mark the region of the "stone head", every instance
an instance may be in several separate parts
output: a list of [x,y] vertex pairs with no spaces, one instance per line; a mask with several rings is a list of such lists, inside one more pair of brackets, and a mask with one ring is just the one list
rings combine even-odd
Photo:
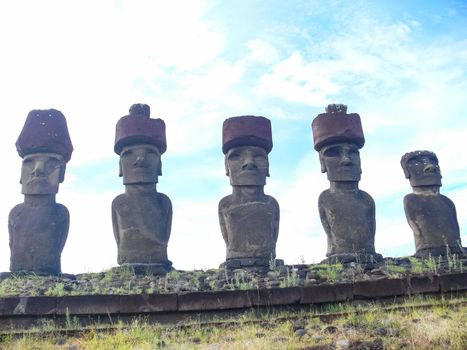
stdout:
[[135,104],[130,107],[129,114],[119,119],[116,126],[116,134],[115,138],[114,151],[120,155],[119,172],[119,176],[123,176],[123,182],[125,185],[132,184],[149,184],[158,182],[158,176],[162,175],[161,155],[167,150],[165,124],[163,120],[150,118],[150,107],[145,104]]
[[338,182],[350,182],[359,181],[361,177],[361,166],[359,150],[357,145],[350,143],[334,143],[322,147],[319,152],[319,157],[321,165],[321,170],[323,173],[327,173],[327,177],[329,181]]
[[161,154],[157,146],[149,144],[133,144],[135,145],[124,146],[120,154],[119,171],[119,176],[123,177],[123,182],[125,185],[132,184],[141,184],[158,183],[158,176],[162,176],[162,171]]
[[230,177],[230,184],[233,186],[264,186],[266,183],[266,179],[269,175],[269,165],[268,154],[264,148],[256,146],[240,146],[236,147],[230,148],[225,156],[225,163],[226,175]]
[[66,168],[66,163],[62,155],[55,153],[33,153],[25,156],[22,163],[21,176],[20,182],[22,185],[22,194],[28,195],[51,194],[56,194],[58,191],[59,183],[63,182]]
[[414,152],[409,152],[402,156],[401,163],[405,176],[409,180],[412,187],[425,186],[442,186],[441,179],[442,178],[438,161],[436,154],[430,151],[412,151]]
[[225,156],[225,163],[226,175],[230,177],[230,182],[232,186],[264,186],[266,183],[266,177],[269,176],[269,167],[268,154],[272,148],[272,137],[271,124],[270,120],[264,117],[252,116],[239,116],[226,119],[223,124],[223,144],[222,149]]
[[32,110],[28,115],[22,130],[16,142],[16,146],[18,153],[23,159],[20,182],[22,186],[22,194],[53,194],[58,193],[59,183],[63,182],[66,168],[66,163],[70,160],[73,148],[68,131],[65,117],[60,111],[53,109],[47,110]]

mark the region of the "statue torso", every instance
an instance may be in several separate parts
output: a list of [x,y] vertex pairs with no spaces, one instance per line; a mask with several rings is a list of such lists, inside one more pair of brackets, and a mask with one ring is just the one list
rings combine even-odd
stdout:
[[408,221],[411,226],[415,225],[414,233],[416,248],[417,251],[433,247],[456,246],[460,240],[460,233],[455,211],[455,207],[451,200],[445,196],[440,194],[436,195],[420,195],[411,193],[404,198],[404,207]]
[[11,271],[19,271],[23,270],[35,272],[52,273],[57,273],[61,272],[60,257],[68,234],[69,218],[69,213],[65,206],[55,203],[51,204],[47,202],[47,205],[41,206],[31,206],[24,204],[19,204],[12,209],[9,216],[9,226],[11,257]]
[[275,257],[275,247],[277,239],[279,212],[277,203],[274,198],[267,196],[260,200],[256,200],[247,202],[236,202],[232,196],[228,196],[220,203],[220,214],[225,224],[225,229],[224,238],[226,238],[227,250],[227,259],[234,258],[257,257],[263,257],[270,258],[271,256]]
[[114,231],[116,231],[118,246],[118,260],[119,264],[126,263],[154,263],[167,261],[167,246],[170,234],[172,210],[171,204],[169,198],[161,193],[154,192],[141,195],[132,195],[122,194],[115,198],[112,204],[112,211],[114,222]]
[[364,251],[368,253],[374,253],[375,220],[374,215],[375,209],[373,200],[366,192],[359,190],[355,192],[331,192],[328,189],[319,196],[319,208],[322,220],[328,235],[328,255],[337,254],[358,253]]

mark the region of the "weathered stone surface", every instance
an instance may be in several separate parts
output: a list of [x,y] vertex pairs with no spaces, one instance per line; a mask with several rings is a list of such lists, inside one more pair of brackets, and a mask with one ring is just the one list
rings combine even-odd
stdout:
[[244,308],[248,308],[253,306],[253,304],[248,291],[223,291],[215,293],[207,292],[198,292],[186,294],[182,294],[178,296],[178,311],[192,311],[215,310],[220,310]]
[[115,150],[120,156],[120,176],[123,176],[123,182],[125,186],[125,192],[114,199],[112,203],[112,217],[113,229],[118,248],[118,265],[128,265],[134,267],[136,273],[143,273],[164,274],[171,269],[172,264],[167,256],[167,247],[170,236],[172,216],[172,205],[170,200],[165,194],[157,192],[158,176],[162,174],[161,167],[161,154],[166,150],[165,123],[160,119],[149,119],[149,106],[140,104],[132,106],[130,110],[130,115],[120,119],[117,125]]
[[120,154],[124,147],[135,144],[150,144],[157,147],[161,154],[165,152],[167,147],[166,143],[165,122],[161,119],[157,118],[157,119],[150,118],[150,107],[145,104],[136,104],[131,106],[130,110],[130,114],[121,118],[116,125],[116,133],[114,149],[115,153]]
[[456,292],[463,291],[467,290],[467,277],[466,279],[465,273],[454,273],[452,274],[441,275],[440,278],[440,284],[441,292]]
[[438,276],[432,275],[434,276],[413,276],[407,279],[407,294],[409,295],[413,294],[436,293],[440,291],[440,281]]
[[233,190],[231,195],[224,197],[219,204],[219,218],[222,234],[226,244],[226,261],[223,266],[230,268],[259,265],[268,266],[275,257],[275,248],[277,240],[279,227],[279,205],[273,197],[264,194],[264,187],[269,171],[268,153],[272,147],[272,138],[270,121],[263,117],[244,116],[227,119],[224,123],[223,130],[223,150],[225,154],[226,173],[230,178],[230,182]]
[[226,119],[223,124],[223,146],[222,148],[225,155],[230,148],[242,146],[255,146],[263,148],[268,154],[273,147],[271,127],[271,123],[269,119],[263,117],[251,116],[240,116]]
[[61,255],[67,238],[69,225],[69,213],[65,206],[49,201],[45,198],[41,198],[33,203],[26,198],[24,203],[16,206],[10,211],[9,220],[10,246],[11,250],[10,263],[10,270],[14,272],[22,271],[43,274],[59,274],[61,271]]
[[59,183],[63,182],[65,173],[66,163],[70,158],[73,149],[68,132],[65,118],[60,111],[52,110],[35,110],[30,112],[16,144],[19,155],[23,158],[21,176],[22,192],[25,196],[24,203],[19,204],[12,209],[9,215],[8,224],[10,243],[10,271],[15,272],[21,272],[44,274],[59,274],[61,270],[60,258],[67,238],[69,225],[69,214],[67,208],[54,200],[59,188]]
[[382,280],[370,281],[361,281],[354,283],[353,294],[355,298],[372,298],[392,296],[398,296],[406,294],[407,287],[407,281],[400,279],[380,279]]
[[177,294],[140,294],[138,295],[124,295],[120,297],[119,312],[122,313],[128,313],[132,314],[137,312],[138,313],[161,312],[166,312],[177,311],[178,307],[178,299]]
[[54,314],[56,310],[56,306],[57,302],[56,298],[52,297],[11,297],[9,298],[0,298],[0,316],[30,315],[45,315]]
[[327,177],[330,182],[330,188],[320,194],[318,205],[320,218],[328,239],[327,262],[370,262],[382,260],[382,255],[375,253],[374,240],[376,227],[375,218],[375,205],[371,196],[357,187],[361,174],[361,170],[359,150],[364,144],[364,138],[360,118],[357,114],[346,114],[346,108],[342,108],[338,105],[330,105],[327,109],[327,113],[318,115],[313,121],[312,126],[315,148],[319,153],[322,173],[327,173]]
[[314,144],[315,150],[319,151],[324,146],[328,144],[345,142],[355,144],[359,148],[363,147],[365,141],[359,114],[347,114],[347,106],[338,104],[327,105],[326,113],[320,114],[312,121],[312,128],[314,139]]
[[288,305],[299,304],[301,299],[301,292],[299,287],[290,287],[286,288],[279,288],[265,289],[249,290],[248,293],[252,302],[253,306],[265,306],[284,305]]
[[16,147],[19,155],[23,158],[28,154],[41,153],[53,153],[62,155],[67,163],[70,160],[73,148],[68,131],[66,120],[64,116],[60,111],[53,109],[47,110],[32,110],[28,115],[22,130],[16,142]]
[[321,285],[301,288],[301,304],[325,303],[330,302],[344,301],[353,299],[353,284],[349,283],[342,283],[344,284],[326,285]]
[[414,151],[405,154],[401,160],[401,165],[404,171],[406,178],[408,178],[413,189],[413,193],[406,195],[404,199],[404,208],[408,223],[413,230],[417,257],[423,257],[443,255],[450,253],[462,253],[463,251],[461,244],[460,232],[454,203],[447,197],[440,194],[441,180],[441,173],[437,157],[433,152],[427,151]]
[[56,313],[60,315],[66,315],[67,313],[77,315],[84,315],[88,314],[91,315],[96,314],[103,315],[119,313],[120,311],[120,295],[88,295],[86,296],[65,296],[57,299]]

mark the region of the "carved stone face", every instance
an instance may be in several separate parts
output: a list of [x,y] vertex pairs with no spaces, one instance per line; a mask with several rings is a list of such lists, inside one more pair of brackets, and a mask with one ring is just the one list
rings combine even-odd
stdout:
[[123,182],[125,185],[130,184],[139,184],[158,183],[158,175],[162,175],[161,170],[161,155],[157,147],[149,144],[137,144],[135,145],[131,145],[123,148],[120,155],[120,176],[123,176]]
[[359,151],[356,145],[348,143],[337,143],[322,147],[319,153],[322,172],[326,172],[328,180],[334,182],[359,181],[361,177],[361,167]]
[[22,194],[54,194],[58,192],[59,183],[63,182],[66,166],[63,156],[55,153],[35,153],[24,156],[21,173]]
[[442,178],[437,158],[434,154],[430,153],[421,153],[415,155],[407,160],[405,166],[406,177],[408,178],[412,187],[423,186],[441,186],[441,178]]
[[227,153],[225,157],[226,174],[230,177],[230,184],[233,186],[264,186],[266,183],[266,177],[269,176],[269,165],[267,152],[263,148],[255,146],[241,146],[231,148]]

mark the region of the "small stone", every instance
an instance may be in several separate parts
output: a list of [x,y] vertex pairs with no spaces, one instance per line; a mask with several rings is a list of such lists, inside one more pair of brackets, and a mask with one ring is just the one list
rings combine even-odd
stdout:
[[198,337],[193,337],[192,339],[191,337],[191,342],[196,343],[194,344],[199,344],[201,343],[201,339]]
[[332,334],[333,334],[337,333],[338,329],[337,327],[333,326],[328,326],[322,330],[324,331],[322,332],[326,332]]
[[295,334],[296,336],[301,338],[302,337],[307,334],[307,330],[302,328],[298,329],[295,332]]
[[269,278],[274,279],[278,277],[278,276],[277,272],[273,271],[270,271],[265,275]]

